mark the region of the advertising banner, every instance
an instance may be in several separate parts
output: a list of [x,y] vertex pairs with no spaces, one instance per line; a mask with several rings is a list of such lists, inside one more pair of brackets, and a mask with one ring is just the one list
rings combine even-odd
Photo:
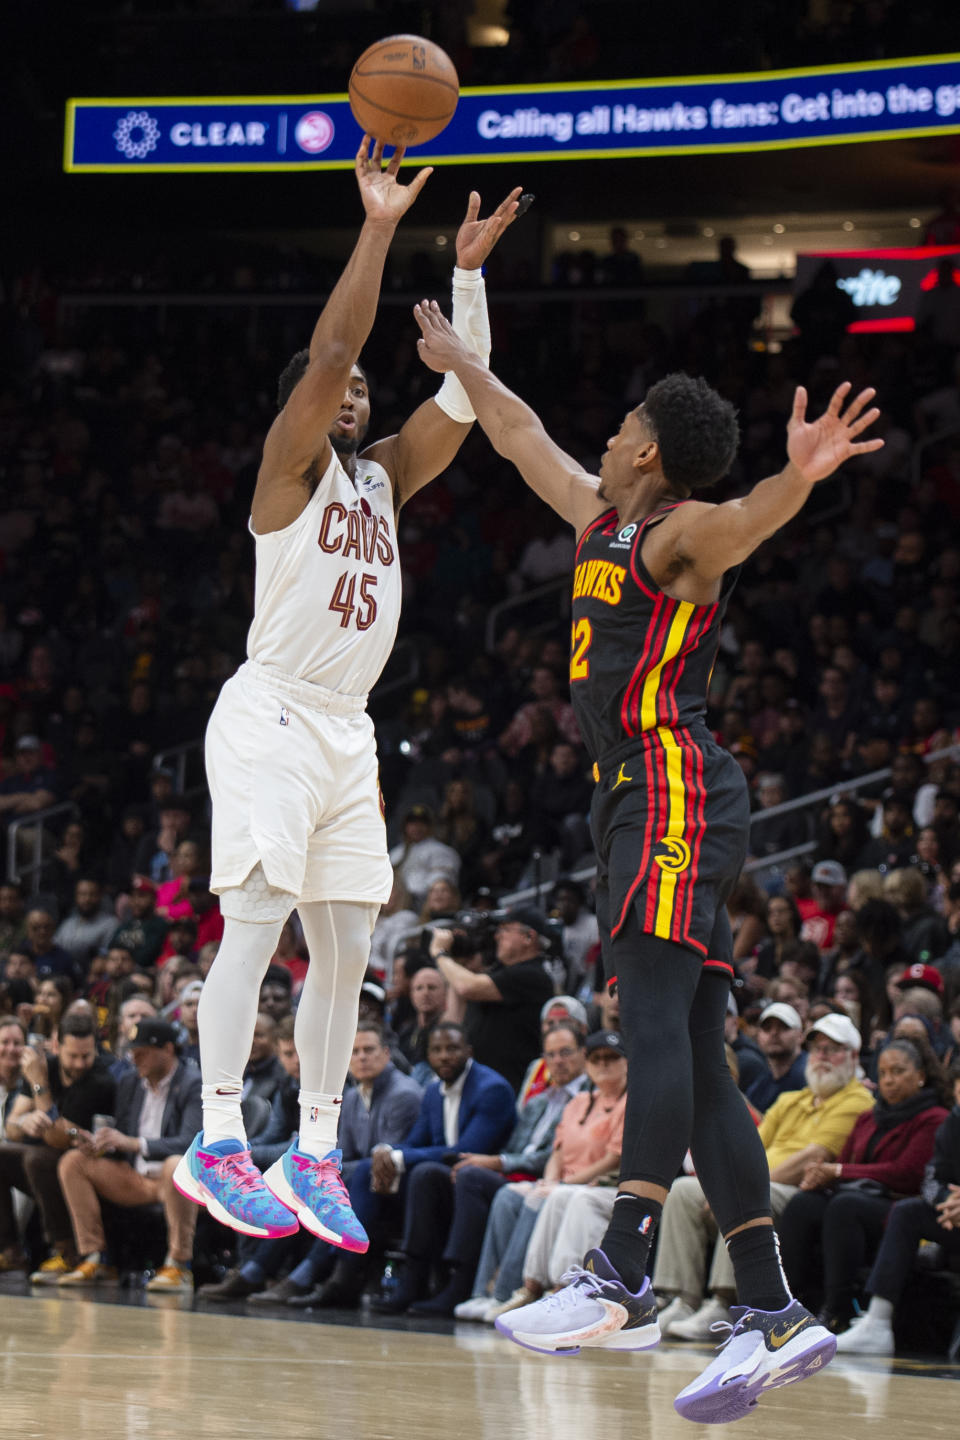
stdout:
[[[960,56],[950,55],[869,64],[725,76],[616,81],[560,86],[465,88],[452,122],[436,139],[412,154],[418,163],[445,164],[738,152],[960,132]],[[64,169],[74,173],[121,173],[298,170],[350,168],[361,136],[345,95],[275,97],[183,97],[68,100],[66,111]]]

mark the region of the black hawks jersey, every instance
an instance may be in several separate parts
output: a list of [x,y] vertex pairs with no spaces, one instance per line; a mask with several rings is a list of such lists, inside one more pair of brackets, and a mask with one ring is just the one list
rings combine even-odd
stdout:
[[629,740],[658,729],[683,729],[703,720],[710,675],[718,647],[720,629],[738,571],[730,570],[724,578],[720,598],[710,605],[698,605],[669,597],[656,585],[639,556],[645,531],[684,501],[659,508],[641,522],[619,527],[615,508],[600,516],[583,532],[577,549],[572,601],[571,698],[582,735],[595,762]]

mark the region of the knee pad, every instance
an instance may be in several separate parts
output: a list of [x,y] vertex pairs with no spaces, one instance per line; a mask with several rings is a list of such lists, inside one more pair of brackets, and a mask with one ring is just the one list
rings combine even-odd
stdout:
[[295,898],[291,893],[270,885],[259,861],[240,886],[232,887],[222,892],[219,898],[221,914],[226,918],[257,924],[284,924],[296,904]]

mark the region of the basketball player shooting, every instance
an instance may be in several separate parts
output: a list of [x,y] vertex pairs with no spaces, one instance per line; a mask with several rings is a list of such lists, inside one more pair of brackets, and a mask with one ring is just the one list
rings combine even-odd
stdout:
[[597,903],[608,983],[617,983],[629,1063],[627,1105],[619,1189],[606,1235],[556,1294],[498,1318],[497,1329],[527,1349],[575,1355],[583,1345],[640,1351],[659,1342],[657,1311],[646,1268],[661,1209],[687,1147],[734,1264],[741,1310],[719,1354],[674,1402],[680,1414],[698,1423],[722,1423],[746,1416],[764,1390],[806,1378],[832,1359],[837,1342],[788,1292],[771,1219],[768,1167],[760,1139],[724,1060],[724,1019],[732,968],[732,941],[724,905],[745,859],[749,820],[747,785],[736,761],[715,743],[705,724],[707,688],[726,608],[740,567],[761,543],[799,512],[813,489],[849,458],[881,448],[881,439],[858,439],[877,417],[871,388],[851,400],[848,383],[837,388],[823,416],[808,422],[806,392],[798,388],[787,430],[787,466],[742,498],[714,505],[695,497],[727,473],[738,446],[735,410],[703,381],[674,373],[653,386],[607,444],[598,480],[550,440],[535,414],[469,354],[433,301],[415,308],[421,357],[432,370],[457,374],[494,448],[518,467],[527,484],[577,530],[570,696],[595,766],[591,824],[598,861]]
[[[249,522],[256,544],[255,614],[248,636],[247,661],[223,687],[206,734],[206,766],[213,807],[213,890],[219,894],[226,930],[205,986],[198,1015],[203,1086],[203,1128],[175,1172],[177,1188],[232,1228],[249,1235],[276,1238],[303,1227],[334,1245],[362,1253],[369,1247],[341,1180],[337,1127],[373,924],[391,889],[373,729],[365,704],[394,643],[401,601],[396,522],[400,506],[451,463],[475,419],[459,381],[450,376],[395,435],[361,449],[370,421],[370,387],[357,359],[373,325],[387,253],[397,225],[432,173],[423,168],[406,187],[398,182],[402,148],[384,166],[382,145],[363,137],[355,170],[366,218],[354,251],[317,322],[308,348],[294,357],[279,380],[279,411],[266,440]],[[250,1052],[262,980],[288,915],[297,907],[311,958],[296,1017],[295,1039],[301,1062],[300,1136],[263,1177],[251,1161],[241,1111],[242,1075]],[[481,265],[517,211],[519,187],[486,219],[479,219],[480,197],[474,192],[457,236],[453,291],[453,322],[470,352],[484,365],[491,345]]]

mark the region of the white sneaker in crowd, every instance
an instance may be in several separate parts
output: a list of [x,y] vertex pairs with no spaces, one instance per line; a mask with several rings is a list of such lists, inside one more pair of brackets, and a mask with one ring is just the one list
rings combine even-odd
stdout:
[[848,1330],[837,1337],[837,1353],[852,1353],[891,1356],[895,1353],[895,1343],[892,1328],[888,1323],[867,1313],[852,1322]]
[[703,1302],[698,1310],[687,1319],[678,1319],[670,1324],[669,1338],[695,1342],[708,1342],[717,1338],[711,1329],[713,1325],[719,1323],[730,1323],[730,1312],[728,1307],[716,1297],[709,1297]]
[[454,1317],[460,1320],[481,1321],[485,1318],[487,1310],[499,1303],[487,1296],[473,1297],[457,1305],[454,1309]]
[[671,1335],[671,1326],[675,1323],[683,1323],[693,1318],[697,1311],[679,1295],[673,1298],[660,1312],[658,1317],[661,1333],[665,1338]]

